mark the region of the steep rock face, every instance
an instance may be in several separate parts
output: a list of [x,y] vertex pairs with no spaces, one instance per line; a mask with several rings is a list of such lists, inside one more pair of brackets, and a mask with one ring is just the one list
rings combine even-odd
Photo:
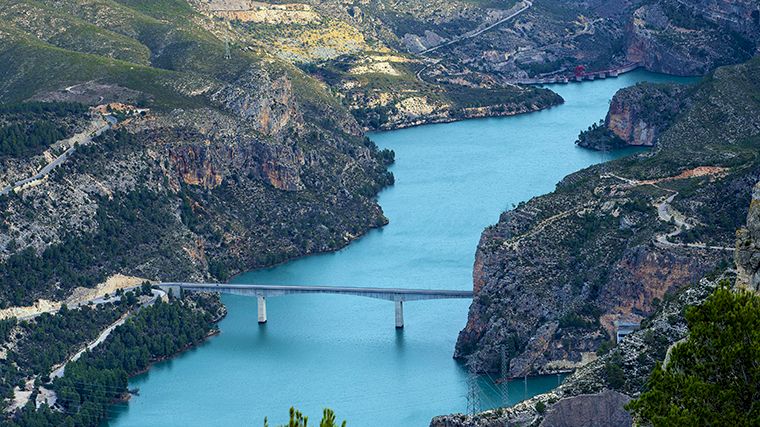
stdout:
[[454,357],[469,359],[478,371],[498,371],[503,355],[509,359],[509,375],[514,376],[578,367],[593,359],[593,352],[614,334],[614,320],[639,320],[651,314],[665,297],[692,283],[733,256],[734,231],[746,216],[749,195],[760,171],[755,155],[760,131],[760,104],[755,96],[760,90],[756,74],[757,60],[746,64],[717,70],[715,76],[692,90],[678,92],[687,98],[677,102],[686,107],[657,139],[658,150],[586,169],[565,178],[553,193],[532,199],[501,215],[499,222],[484,231],[477,250],[473,281],[476,293],[466,326],[459,336]]
[[[260,179],[278,189],[288,191],[295,191],[305,189],[301,177],[305,162],[304,153],[296,142],[301,135],[295,134],[288,137],[259,134],[259,122],[255,120],[240,121],[213,110],[205,110],[200,114],[196,112],[175,111],[168,117],[135,126],[158,140],[165,139],[162,134],[173,134],[175,137],[165,143],[171,165],[182,178],[184,183],[211,189],[221,185],[225,177],[235,174],[243,174]],[[275,115],[268,115],[273,120],[283,120]]]
[[692,3],[694,8],[700,11],[702,16],[713,23],[725,25],[732,30],[740,33],[751,40],[758,41],[760,38],[760,6],[755,0],[697,0]]
[[[436,417],[431,422],[431,427],[499,426],[508,425],[571,426],[607,425],[630,426],[632,419],[623,406],[631,399],[645,390],[648,378],[657,363],[667,363],[668,355],[673,346],[687,337],[689,331],[684,315],[688,308],[703,303],[718,286],[734,283],[736,287],[752,287],[752,272],[760,258],[760,246],[755,245],[750,235],[758,230],[757,219],[760,215],[756,203],[760,196],[760,182],[754,188],[746,226],[737,235],[736,276],[730,268],[722,273],[714,272],[663,299],[654,313],[642,321],[640,329],[626,336],[610,350],[568,376],[560,386],[550,392],[533,397],[510,408],[501,408],[470,416],[458,414]],[[613,380],[609,372],[618,371],[620,376]],[[720,268],[729,268],[728,263]],[[539,412],[540,405],[546,408]]]
[[210,95],[210,99],[220,104],[226,109],[237,115],[259,132],[268,136],[276,136],[281,134],[285,128],[296,133],[303,128],[303,118],[297,107],[290,79],[283,75],[273,80],[266,70],[256,69],[250,69],[240,78],[231,84],[226,85],[214,93]]
[[[647,379],[656,364],[663,362],[669,348],[689,334],[684,314],[687,307],[700,304],[709,296],[723,279],[733,280],[731,274],[717,277],[701,279],[663,301],[655,313],[643,321],[640,329],[627,336],[607,353],[598,357],[566,378],[560,386],[550,392],[539,395],[508,408],[499,408],[471,416],[458,414],[435,417],[431,422],[431,427],[495,427],[507,425],[572,426],[631,426],[631,416],[624,410],[624,405],[643,390]],[[611,366],[622,371],[623,383],[612,382],[608,374]],[[538,411],[539,402],[545,407],[545,411]]]
[[[629,202],[617,208],[621,211],[617,219],[610,213],[585,217],[569,216],[552,224],[539,234],[525,239],[515,250],[504,246],[522,235],[498,234],[506,228],[518,226],[508,221],[498,225],[484,234],[476,256],[476,264],[480,265],[474,281],[478,295],[474,301],[466,327],[459,335],[455,357],[473,357],[477,370],[498,371],[503,351],[509,358],[509,375],[515,377],[535,373],[546,373],[580,366],[592,359],[596,349],[614,334],[614,320],[638,321],[653,311],[657,303],[668,293],[694,282],[721,259],[722,254],[698,249],[664,248],[649,244],[621,245],[618,240],[632,231],[619,229],[627,215],[635,225],[632,232],[646,235],[655,231],[650,227],[657,224],[658,219],[644,216],[638,218]],[[575,243],[564,234],[581,233],[594,223],[600,232],[588,235],[583,243]],[[493,251],[493,242],[500,242],[501,247]],[[535,209],[539,202],[527,205]],[[518,208],[518,213],[525,214],[526,210]],[[553,261],[561,257],[568,261]]]
[[640,83],[634,86],[620,90],[614,95],[604,121],[593,125],[586,130],[581,132],[576,144],[582,147],[597,150],[606,150],[615,149],[627,146],[638,146],[649,147],[654,146],[657,139],[673,122],[680,112],[688,108],[689,97],[685,95],[691,90],[689,86],[674,84],[660,84]]
[[[730,20],[722,19],[713,20],[711,9],[705,4],[688,5],[675,1],[665,1],[643,5],[634,11],[626,32],[627,57],[628,61],[639,64],[653,71],[679,75],[703,75],[717,66],[729,64],[749,59],[755,51],[754,43],[745,37],[749,36],[725,30],[727,26],[736,26]],[[732,9],[733,4],[726,4],[721,9]],[[748,6],[747,13],[752,14]],[[743,3],[741,2],[723,2],[727,3]]]
[[760,291],[760,182],[755,187],[752,194],[752,199],[747,219],[747,223],[745,227],[737,231],[736,255],[735,260],[737,268],[737,284],[741,287],[745,287],[756,291]]
[[619,91],[613,98],[605,122],[606,127],[624,141],[626,145],[637,146],[653,146],[656,139],[671,123],[677,114],[685,108],[684,101],[684,92],[689,88],[679,85],[662,85],[641,84]]

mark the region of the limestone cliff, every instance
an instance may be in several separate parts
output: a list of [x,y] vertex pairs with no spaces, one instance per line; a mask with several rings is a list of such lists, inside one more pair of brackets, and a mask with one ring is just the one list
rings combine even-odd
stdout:
[[[641,329],[627,336],[611,350],[595,359],[566,378],[560,386],[550,392],[536,396],[509,408],[499,408],[471,416],[458,414],[435,417],[431,422],[431,427],[463,427],[467,426],[492,427],[507,425],[529,425],[547,427],[621,426],[627,427],[632,425],[632,418],[624,408],[625,404],[643,390],[647,378],[656,364],[662,362],[672,345],[687,336],[688,330],[684,316],[686,307],[700,304],[708,297],[722,279],[734,279],[731,275],[702,279],[664,300],[655,313],[643,322]],[[610,374],[614,370],[621,374],[617,379]]]
[[[750,58],[755,51],[756,33],[760,28],[757,24],[735,25],[741,16],[757,12],[757,5],[742,1],[722,2],[696,2],[696,4],[674,1],[663,1],[655,3],[646,4],[636,9],[627,28],[626,37],[627,49],[626,56],[628,61],[639,64],[653,71],[679,75],[703,75],[718,66],[732,63]],[[745,35],[729,28],[746,29]]]

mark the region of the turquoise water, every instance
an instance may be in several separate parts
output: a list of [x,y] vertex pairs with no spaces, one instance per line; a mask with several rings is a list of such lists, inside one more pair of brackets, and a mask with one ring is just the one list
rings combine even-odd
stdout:
[[[432,415],[466,411],[467,371],[451,357],[457,335],[466,322],[468,300],[418,301],[405,304],[405,330],[394,329],[394,308],[391,302],[339,295],[298,295],[268,299],[269,324],[258,326],[255,298],[224,296],[230,315],[220,323],[221,334],[200,347],[161,364],[130,382],[141,391],[129,404],[113,407],[113,426],[261,426],[266,415],[274,424],[285,421],[291,404],[317,419],[326,405],[355,427],[427,426]],[[385,228],[373,231],[339,252],[308,257],[269,270],[246,273],[234,280],[241,283],[334,285],[455,289],[471,289],[471,272],[478,238],[485,227],[497,221],[500,213],[521,201],[551,191],[562,176],[613,156],[577,148],[573,143],[580,131],[604,116],[614,91],[639,81],[673,81],[679,79],[635,71],[619,78],[552,87],[564,97],[567,104],[545,111],[514,117],[467,121],[373,134],[372,139],[381,147],[396,150],[395,186],[382,192],[378,199],[391,223]],[[554,375],[509,383],[510,404],[553,388],[560,379]],[[478,378],[483,408],[501,404],[498,388],[488,376]]]

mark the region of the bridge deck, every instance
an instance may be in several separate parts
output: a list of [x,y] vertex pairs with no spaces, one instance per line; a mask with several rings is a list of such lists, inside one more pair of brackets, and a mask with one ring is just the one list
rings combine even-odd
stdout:
[[404,301],[434,299],[468,299],[473,297],[473,291],[392,288],[320,286],[304,286],[237,284],[201,283],[190,283],[176,282],[174,283],[161,283],[161,286],[178,287],[185,291],[208,292],[216,292],[254,296],[275,296],[291,294],[310,294],[319,293],[351,295],[397,301]]

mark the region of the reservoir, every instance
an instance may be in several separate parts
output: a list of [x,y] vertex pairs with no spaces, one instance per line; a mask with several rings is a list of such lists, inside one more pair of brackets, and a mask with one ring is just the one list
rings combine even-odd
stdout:
[[[224,296],[230,314],[220,324],[221,333],[196,349],[154,366],[148,373],[131,379],[130,386],[141,391],[127,403],[111,407],[111,426],[262,426],[265,415],[273,426],[286,422],[289,407],[297,406],[317,425],[324,407],[334,408],[339,420],[347,419],[349,427],[426,427],[432,416],[467,410],[467,369],[452,358],[457,335],[467,321],[468,300],[411,301],[404,305],[405,329],[395,330],[393,302],[343,295],[294,295],[267,299],[268,324],[258,325],[256,298]],[[566,175],[590,165],[611,159],[614,155],[584,150],[573,145],[579,131],[604,117],[614,92],[640,81],[675,81],[680,79],[635,70],[617,78],[551,87],[565,99],[565,104],[548,110],[514,117],[473,120],[370,134],[379,147],[395,150],[397,162],[391,167],[397,182],[378,196],[390,225],[371,232],[339,252],[305,257],[268,270],[249,272],[234,279],[239,283],[420,288],[470,290],[475,249],[483,229],[497,221],[501,212],[522,201],[549,192]],[[550,376],[510,382],[506,396],[488,375],[477,378],[482,409],[519,401],[555,387],[561,378]],[[620,151],[614,157],[632,153]]]

